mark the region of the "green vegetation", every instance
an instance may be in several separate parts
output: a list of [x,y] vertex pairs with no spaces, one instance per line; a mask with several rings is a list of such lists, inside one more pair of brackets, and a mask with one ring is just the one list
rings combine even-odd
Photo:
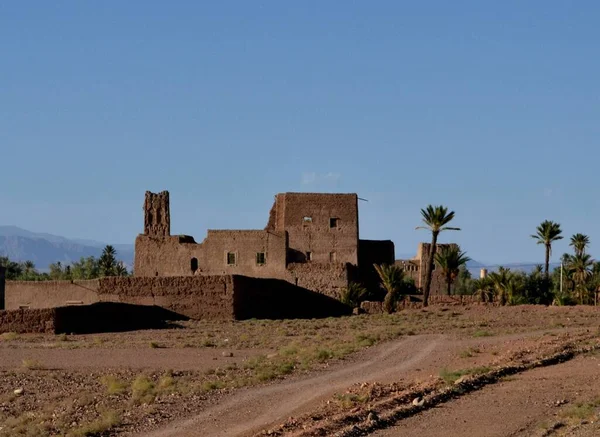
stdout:
[[545,219],[536,229],[536,234],[530,236],[537,241],[537,244],[541,244],[545,246],[545,267],[544,271],[547,278],[549,274],[549,267],[552,243],[561,239],[562,239],[560,224]]
[[105,432],[117,426],[121,423],[121,418],[118,412],[112,411],[107,411],[98,419],[92,422],[83,425],[68,433],[66,437],[83,437],[104,435]]
[[421,209],[422,220],[425,225],[417,227],[417,229],[425,229],[430,231],[432,235],[431,245],[426,268],[426,273],[425,282],[423,290],[423,306],[428,306],[429,297],[435,257],[437,246],[437,240],[440,232],[448,230],[460,230],[460,228],[445,226],[452,221],[455,215],[454,211],[448,212],[447,208],[441,205],[437,206],[428,205],[425,209]]
[[477,368],[463,369],[454,371],[450,371],[447,369],[442,369],[439,374],[440,378],[450,385],[457,381],[460,377],[470,375],[479,375],[484,374],[490,371],[492,369],[489,367],[475,367]]
[[447,285],[447,294],[451,295],[451,287],[458,276],[460,272],[460,268],[466,265],[470,258],[466,256],[466,252],[462,252],[459,246],[455,245],[450,245],[446,246],[442,246],[440,252],[435,254],[435,260],[441,269]]
[[15,262],[6,257],[0,257],[0,265],[6,267],[6,279],[11,280],[34,281],[57,280],[76,280],[93,279],[106,276],[128,276],[129,274],[123,262],[116,259],[116,251],[113,246],[107,245],[104,249],[100,258],[96,258],[92,256],[86,258],[82,257],[80,261],[76,261],[69,265],[64,265],[59,261],[50,265],[48,273],[39,272],[32,261]]
[[572,406],[561,412],[561,416],[565,418],[577,420],[585,420],[590,419],[596,416],[600,407],[600,397],[590,402],[582,403],[578,403]]
[[403,269],[401,267],[394,265],[379,265],[375,264],[374,267],[380,278],[382,288],[386,291],[386,293],[383,304],[385,311],[389,314],[394,312],[399,295],[407,291],[407,282],[405,281]]
[[101,381],[106,387],[107,391],[107,394],[112,395],[116,395],[124,393],[127,389],[127,385],[115,377],[111,375],[107,375],[102,378]]
[[355,307],[360,306],[360,302],[364,300],[367,294],[367,289],[359,283],[354,282],[350,282],[347,288],[345,288],[342,292],[340,300],[344,303],[350,306]]

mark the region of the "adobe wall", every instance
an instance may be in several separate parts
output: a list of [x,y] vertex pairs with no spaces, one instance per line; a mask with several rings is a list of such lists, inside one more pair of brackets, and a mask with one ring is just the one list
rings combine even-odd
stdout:
[[193,238],[181,236],[173,236],[161,238],[144,235],[138,235],[135,242],[134,273],[135,277],[146,276],[183,276],[192,275],[190,260],[193,258],[202,259],[203,255],[202,246],[194,242]]
[[56,315],[56,309],[23,309],[0,311],[0,334],[8,332],[21,333],[55,333],[55,328],[54,324]]
[[339,299],[343,288],[347,287],[349,282],[356,279],[356,273],[352,265],[338,263],[332,264],[322,264],[310,263],[293,263],[288,265],[289,276],[287,280],[291,283],[300,287],[320,293],[333,298]]
[[155,305],[184,316],[195,319],[233,319],[233,288],[231,276],[226,276],[152,277],[113,277],[101,279],[98,294],[99,300],[103,302],[117,302],[140,305]]
[[2,266],[0,266],[0,310],[4,310],[6,305],[5,302],[5,268]]
[[[144,235],[140,235],[136,238],[135,249],[134,272],[136,277],[209,275],[240,274],[257,277],[272,277],[281,278],[285,276],[287,249],[287,234],[262,230],[209,230],[206,239],[200,244],[196,243],[192,237],[182,236],[173,236],[160,238]],[[236,253],[236,265],[227,265],[227,252]],[[265,253],[265,265],[257,265],[256,258],[257,253]],[[192,269],[192,258],[197,261],[198,269],[195,273]]]
[[[307,252],[311,252],[313,262],[320,263],[331,263],[330,253],[334,253],[334,262],[358,265],[358,249],[357,244],[359,235],[358,216],[358,199],[356,194],[289,193],[283,193],[276,196],[275,205],[271,211],[267,229],[283,232],[288,232],[291,257],[289,262],[299,262],[304,261]],[[335,227],[329,226],[332,218],[338,219]],[[311,221],[305,221],[303,217],[310,217]]]
[[[287,236],[285,232],[278,233],[261,230],[209,230],[206,238],[202,244],[204,248],[204,260],[199,263],[202,274],[216,275],[223,274],[234,274],[250,276],[260,278],[282,278],[286,276]],[[235,265],[227,265],[227,256],[228,252],[235,253],[236,259]],[[261,265],[257,264],[256,259],[257,253],[265,253],[265,263]]]
[[352,309],[348,306],[343,304],[339,301],[328,296],[299,287],[282,280],[274,279],[262,279],[239,276],[233,276],[234,292],[234,308],[235,318],[239,320],[254,318],[280,319],[333,317],[352,314]]
[[66,281],[6,281],[5,290],[5,310],[15,310],[23,307],[34,309],[51,308],[60,306],[73,305],[90,304],[98,301],[97,292],[99,285],[99,280]]

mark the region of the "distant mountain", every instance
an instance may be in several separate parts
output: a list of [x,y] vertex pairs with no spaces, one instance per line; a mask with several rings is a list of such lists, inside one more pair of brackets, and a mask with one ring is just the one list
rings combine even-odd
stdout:
[[[47,270],[49,265],[58,261],[65,265],[84,257],[94,256],[99,257],[106,243],[90,240],[72,239],[44,233],[36,233],[14,226],[0,226],[0,256],[7,256],[14,261],[21,261],[30,260],[34,262],[38,270],[43,271]],[[117,252],[117,259],[122,260],[130,269],[133,264],[134,245],[113,244]]]

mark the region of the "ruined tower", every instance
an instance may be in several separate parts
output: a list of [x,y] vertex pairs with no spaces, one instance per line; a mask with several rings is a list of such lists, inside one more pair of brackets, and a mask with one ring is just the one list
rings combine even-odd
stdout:
[[165,191],[158,193],[153,193],[147,190],[145,194],[144,211],[144,235],[155,237],[163,237],[170,236],[170,217],[169,192]]

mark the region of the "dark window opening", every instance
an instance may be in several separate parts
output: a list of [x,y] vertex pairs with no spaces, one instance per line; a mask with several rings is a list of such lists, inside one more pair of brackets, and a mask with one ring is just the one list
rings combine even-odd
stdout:
[[264,265],[266,262],[266,257],[264,252],[260,252],[256,254],[256,264],[259,265]]
[[307,253],[306,251],[306,260],[308,261],[312,261],[312,252],[308,251]]
[[227,255],[227,264],[230,265],[235,265],[236,263],[236,253],[232,252],[228,252]]
[[158,209],[156,211],[156,224],[161,224],[162,222],[161,211],[162,210]]
[[332,263],[336,262],[336,252],[330,252],[330,262]]
[[339,219],[337,218],[329,218],[330,228],[336,228],[338,227],[338,223]]
[[198,261],[195,257],[191,259],[190,267],[191,265],[191,270],[194,274],[198,269]]

